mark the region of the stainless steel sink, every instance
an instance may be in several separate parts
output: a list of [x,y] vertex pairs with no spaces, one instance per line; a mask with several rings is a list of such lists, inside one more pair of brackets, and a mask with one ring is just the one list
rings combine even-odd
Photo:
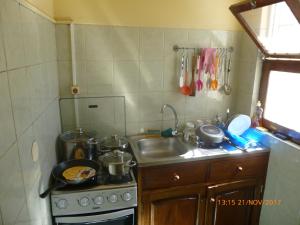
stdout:
[[152,158],[163,158],[174,157],[182,155],[186,153],[189,149],[181,142],[176,138],[155,138],[151,139],[142,139],[137,141],[136,143],[139,153],[141,157]]

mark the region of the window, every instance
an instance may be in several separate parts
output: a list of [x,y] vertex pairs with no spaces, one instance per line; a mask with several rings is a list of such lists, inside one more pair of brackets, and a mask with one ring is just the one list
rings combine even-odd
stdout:
[[262,78],[260,90],[260,100],[262,101],[264,109],[263,120],[263,126],[273,131],[283,134],[288,137],[293,141],[300,144],[300,49],[300,0],[251,0],[233,5],[229,8],[265,57],[263,64]]
[[300,143],[300,103],[299,99],[300,95],[300,61],[276,60],[265,60],[263,68],[262,79],[260,91],[260,99],[262,100],[264,108],[263,126],[273,131],[281,133],[289,137],[295,142]]

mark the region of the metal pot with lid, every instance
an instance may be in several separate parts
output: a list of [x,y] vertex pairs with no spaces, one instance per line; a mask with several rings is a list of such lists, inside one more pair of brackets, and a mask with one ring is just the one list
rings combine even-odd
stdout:
[[59,145],[57,149],[57,156],[58,162],[60,162],[75,159],[88,159],[93,160],[95,156],[93,151],[89,144],[93,138],[93,134],[83,130],[81,127],[80,129],[69,131],[67,131],[59,135]]
[[217,144],[221,143],[224,139],[224,134],[223,130],[216,126],[207,124],[201,126],[195,131],[197,136],[201,139],[200,140],[204,142],[206,146],[207,145],[210,146],[210,145]]
[[102,149],[107,149],[114,150],[116,149],[123,150],[127,149],[128,145],[128,140],[124,137],[120,137],[117,135],[113,135],[110,137],[106,137],[102,139],[101,144]]
[[108,171],[110,175],[115,176],[123,176],[128,174],[130,170],[130,168],[134,167],[137,163],[131,159],[133,158],[130,153],[118,150],[114,150],[99,157],[99,160]]

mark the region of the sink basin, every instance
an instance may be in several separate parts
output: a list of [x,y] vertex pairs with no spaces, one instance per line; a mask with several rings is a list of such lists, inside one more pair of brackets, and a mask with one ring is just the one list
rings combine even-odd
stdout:
[[161,158],[174,157],[182,155],[186,153],[187,153],[188,149],[185,145],[180,142],[177,138],[157,138],[153,139],[142,139],[136,142],[139,152],[139,153],[142,157],[153,158]]

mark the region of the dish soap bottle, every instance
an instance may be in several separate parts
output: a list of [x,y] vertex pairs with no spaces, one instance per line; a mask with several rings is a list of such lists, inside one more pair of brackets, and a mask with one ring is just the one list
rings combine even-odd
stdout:
[[252,118],[252,127],[258,127],[262,125],[262,121],[263,109],[261,106],[261,102],[259,100],[257,103],[255,112]]

